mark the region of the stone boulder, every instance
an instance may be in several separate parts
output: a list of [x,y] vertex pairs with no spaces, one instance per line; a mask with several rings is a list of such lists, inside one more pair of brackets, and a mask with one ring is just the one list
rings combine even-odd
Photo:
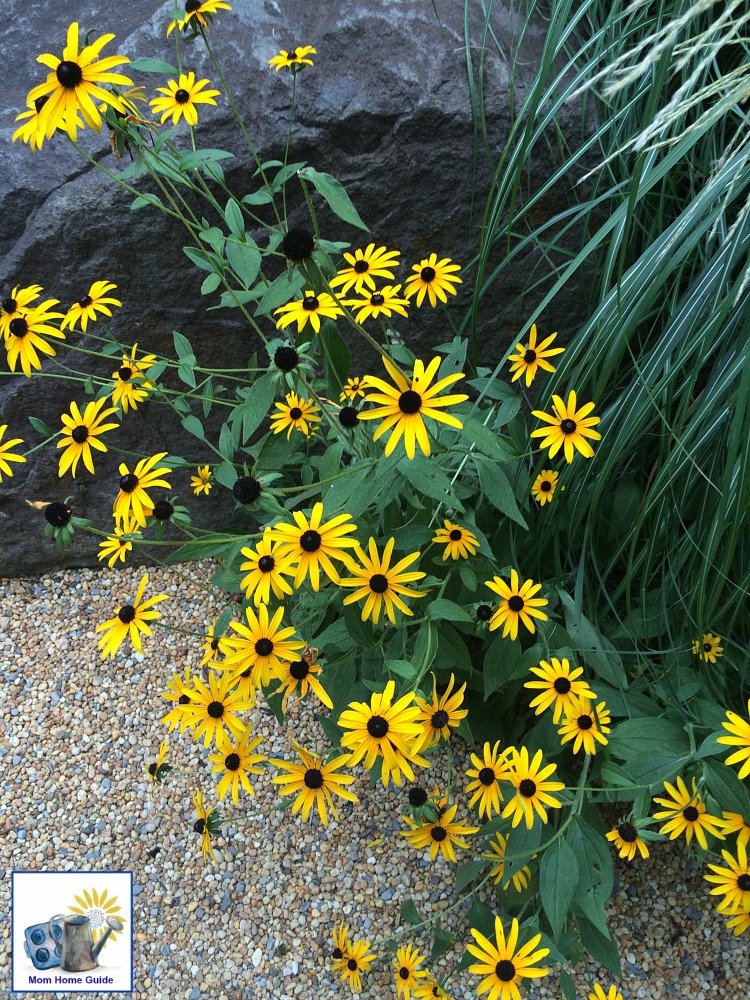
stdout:
[[[291,87],[291,74],[270,70],[267,60],[279,50],[312,43],[317,49],[314,68],[300,73],[291,157],[340,178],[371,232],[369,236],[322,212],[323,237],[363,245],[371,239],[402,251],[402,281],[412,264],[433,251],[466,265],[473,255],[490,176],[484,151],[473,157],[474,124],[466,68],[463,0],[436,0],[439,21],[429,0],[374,0],[370,3],[232,0],[233,11],[219,11],[209,37],[262,161],[282,155]],[[172,356],[172,330],[188,336],[200,363],[210,357],[214,366],[241,367],[262,345],[235,310],[208,311],[218,298],[200,296],[201,273],[181,251],[190,240],[180,224],[151,208],[131,213],[133,196],[81,157],[64,136],[56,135],[38,153],[10,140],[27,92],[48,72],[34,60],[40,52],[61,53],[69,21],[76,17],[82,29],[117,35],[104,52],[174,61],[174,38],[165,38],[174,3],[134,0],[125,5],[83,0],[73,4],[37,5],[11,0],[0,47],[5,78],[0,165],[3,226],[0,230],[0,289],[5,297],[14,285],[40,284],[66,308],[100,278],[115,282],[124,307],[116,311],[111,328],[120,341]],[[42,517],[23,501],[71,498],[77,513],[106,528],[123,456],[113,450],[99,458],[97,475],[58,480],[55,443],[41,449],[0,486],[0,578],[95,562],[98,539],[79,533],[72,548],[62,551],[42,535]],[[85,401],[83,385],[47,377],[62,370],[50,359],[32,379],[8,373],[5,356],[0,357],[0,421],[30,446],[42,440],[26,419],[35,415],[56,429],[71,399]],[[543,291],[526,289],[533,261],[531,257],[507,267],[480,309],[481,361],[493,364],[514,338]],[[141,455],[163,451],[206,460],[198,442],[185,434],[168,408],[149,404],[126,418],[129,440]],[[200,145],[231,150],[235,159],[224,161],[228,185],[241,194],[257,187],[254,164],[236,128],[227,100],[200,114]],[[511,93],[523,93],[524,79],[509,79],[509,68],[491,50],[485,61],[484,99],[488,130],[495,158],[509,135]],[[173,485],[200,525],[251,529],[255,524],[234,504],[228,490],[218,485],[208,502],[192,503],[187,470],[173,476]],[[441,310],[423,310],[400,329],[418,353],[451,338]],[[79,137],[81,147],[106,170],[119,175],[130,161],[111,156],[106,128],[98,134],[86,129]],[[514,4],[497,3],[492,6],[493,30],[507,50],[522,27]],[[520,64],[532,78],[544,38],[544,20],[533,16],[525,32]],[[202,44],[182,45],[183,64],[222,89]],[[79,334],[60,347],[56,360],[110,376],[111,372],[73,349],[87,345]],[[470,4],[474,72],[480,60],[481,6]],[[307,213],[300,188],[289,186],[290,220],[303,222]],[[563,310],[580,316],[581,303],[558,303],[543,328],[555,329]],[[551,217],[570,196],[562,192],[538,210]],[[166,81],[152,74],[132,74],[149,92]],[[357,370],[372,363],[372,354],[352,344]],[[469,270],[460,291],[465,304],[472,290]],[[268,336],[275,335],[272,321],[262,320]],[[540,179],[553,165],[539,163]],[[571,136],[581,127],[574,114]],[[183,122],[182,141],[190,139]]]

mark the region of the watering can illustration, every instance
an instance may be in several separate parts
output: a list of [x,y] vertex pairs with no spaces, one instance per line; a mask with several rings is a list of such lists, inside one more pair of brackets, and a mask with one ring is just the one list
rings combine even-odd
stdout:
[[108,928],[97,944],[94,944],[90,918],[83,915],[66,915],[58,914],[49,919],[49,933],[57,940],[62,936],[60,966],[64,971],[77,972],[88,971],[98,967],[98,957],[112,931],[121,931],[124,925],[115,917],[105,918]]

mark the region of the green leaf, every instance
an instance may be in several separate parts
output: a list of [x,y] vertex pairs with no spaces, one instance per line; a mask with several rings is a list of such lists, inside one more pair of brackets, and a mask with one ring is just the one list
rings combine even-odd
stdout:
[[135,70],[140,72],[151,73],[167,74],[175,76],[179,76],[179,69],[166,62],[151,58],[140,58],[129,62],[128,66],[128,70]]
[[369,466],[364,467],[348,466],[346,473],[329,485],[323,497],[326,512],[332,512],[344,510],[353,517],[357,517],[370,506],[373,489],[371,484],[372,470]]
[[397,468],[401,475],[421,493],[448,504],[463,514],[464,509],[454,492],[448,477],[438,463],[435,457],[430,458],[418,453],[413,460],[403,457],[399,462]]
[[625,761],[625,769],[636,784],[658,784],[673,775],[691,758],[689,739],[682,725],[671,720],[650,717],[626,720],[613,727],[608,746],[610,754]]
[[369,233],[369,230],[360,217],[341,183],[329,174],[320,172],[311,167],[305,167],[298,171],[299,177],[310,182],[323,197],[331,209],[339,218],[348,223]]
[[325,377],[331,392],[336,394],[332,397],[338,399],[351,366],[351,352],[345,341],[336,328],[335,324],[326,320],[321,326],[320,336],[323,352]]
[[212,177],[213,172],[210,168],[218,164],[218,161],[230,158],[234,158],[234,154],[224,150],[207,148],[191,151],[181,151],[178,165],[180,170],[184,172],[197,168],[204,167],[207,174]]
[[434,929],[434,938],[429,961],[433,965],[436,961],[450,950],[453,944],[453,939],[451,934],[441,928],[438,923]]
[[566,629],[580,652],[586,664],[601,678],[617,688],[627,688],[628,681],[619,655],[610,644],[582,613],[572,598],[563,589],[558,591],[565,615]]
[[549,920],[556,940],[564,929],[572,899],[578,885],[579,868],[575,853],[565,839],[558,839],[544,852],[540,865],[539,887],[542,904]]
[[400,907],[400,915],[403,922],[413,925],[417,925],[422,923],[422,919],[419,915],[414,902],[412,899],[402,900]]
[[741,813],[745,818],[750,818],[750,794],[744,782],[738,778],[734,771],[723,763],[706,759],[702,766],[704,779],[714,798],[725,811]]
[[578,994],[575,984],[571,976],[564,970],[560,970],[560,986],[564,999],[565,1000],[577,1000]]
[[321,458],[319,470],[319,477],[321,481],[331,478],[341,469],[341,459],[344,447],[343,442],[336,442],[328,447],[326,451]]
[[473,622],[473,618],[464,608],[450,600],[441,598],[433,601],[427,606],[426,613],[431,619],[438,620]]
[[518,826],[510,830],[506,844],[506,850],[505,854],[506,864],[511,860],[516,866],[515,870],[529,862],[541,842],[542,825],[539,821],[534,822],[532,828],[528,830],[523,819]]
[[482,670],[484,686],[484,699],[487,700],[493,693],[501,688],[517,672],[522,653],[520,643],[497,635],[485,653]]
[[519,510],[514,493],[506,474],[499,465],[484,459],[476,455],[472,455],[478,473],[481,487],[487,499],[495,508],[525,529],[527,525]]
[[467,443],[475,445],[474,453],[483,455],[492,460],[504,462],[514,457],[505,440],[480,421],[473,418],[468,418],[463,421],[464,426],[461,435],[466,439]]
[[574,889],[574,898],[592,922],[604,933],[609,934],[607,927],[604,907],[612,893],[614,875],[612,857],[606,840],[580,817],[577,817],[568,829],[565,840],[574,853],[578,868],[577,884]]
[[302,290],[304,279],[299,270],[295,269],[290,273],[286,271],[279,275],[266,289],[256,309],[256,315],[266,315],[294,298]]
[[235,407],[230,417],[233,428],[236,423],[241,422],[242,429],[241,442],[244,445],[266,416],[272,404],[276,391],[276,387],[271,375],[266,373],[254,382],[252,386],[242,391],[243,402]]
[[222,456],[230,463],[235,453],[235,444],[233,438],[232,432],[226,421],[221,427],[219,443],[219,450]]
[[183,427],[191,434],[202,440],[205,440],[205,435],[202,423],[198,418],[191,414],[190,414],[182,418],[181,422]]
[[244,204],[255,206],[267,204],[273,201],[272,195],[264,188],[246,195],[241,199]]
[[201,286],[201,294],[206,295],[212,293],[221,283],[221,276],[215,273],[211,273],[205,278]]
[[223,273],[223,267],[218,257],[214,254],[204,249],[187,246],[182,248],[185,254],[197,267],[210,272],[214,272]]
[[460,864],[456,870],[455,877],[455,892],[459,892],[465,887],[469,885],[478,878],[488,865],[488,861],[481,861],[477,860]]
[[247,237],[243,242],[236,242],[230,239],[226,241],[225,251],[228,263],[239,278],[247,288],[251,287],[259,274],[261,263],[261,255],[251,238]]
[[615,975],[622,976],[619,953],[616,943],[605,935],[585,916],[576,910],[576,921],[582,945],[595,961],[602,965]]
[[412,663],[408,661],[400,659],[386,659],[384,662],[385,669],[390,672],[402,677],[410,682],[416,675],[416,669]]
[[197,385],[193,368],[194,360],[193,363],[186,360],[178,366],[177,373],[180,380],[184,383],[192,388],[196,388]]
[[140,195],[134,199],[130,206],[130,211],[137,211],[145,207],[157,207],[164,208],[164,204],[159,196],[155,194],[149,194],[151,195],[144,196]]
[[196,359],[191,346],[186,337],[177,331],[173,331],[173,336],[175,349],[178,359],[182,360],[186,360],[191,364],[195,364]]
[[[187,561],[195,561],[218,555],[224,555],[231,544],[238,541],[238,535],[216,533],[216,534],[204,540],[189,542],[168,554],[167,561],[171,563]],[[240,538],[244,543],[244,535]]]
[[213,629],[213,636],[217,638],[223,635],[227,628],[235,610],[231,605],[222,611],[218,617]]
[[231,198],[227,202],[224,213],[224,217],[231,233],[241,240],[244,240],[245,234],[245,222],[243,213],[241,208],[235,199]]
[[222,462],[214,471],[214,477],[217,482],[231,489],[238,477],[238,475],[233,465],[229,462]]
[[55,433],[46,423],[37,417],[29,416],[28,419],[34,429],[46,438],[53,437]]
[[437,651],[437,627],[433,621],[425,621],[420,625],[415,644],[413,658],[415,667],[418,677],[424,677],[432,663]]
[[469,925],[485,936],[490,938],[494,937],[495,927],[494,912],[488,907],[479,901],[475,896],[472,900],[472,904],[469,914]]

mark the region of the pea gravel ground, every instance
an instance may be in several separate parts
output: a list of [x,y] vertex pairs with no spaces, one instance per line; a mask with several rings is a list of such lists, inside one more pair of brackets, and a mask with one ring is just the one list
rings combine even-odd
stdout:
[[[145,658],[123,649],[114,661],[100,661],[94,630],[136,586],[142,571],[131,567],[117,571],[71,570],[39,579],[0,580],[0,775],[0,856],[4,875],[1,898],[0,996],[10,991],[10,871],[131,869],[134,873],[135,989],[131,996],[151,1000],[337,998],[352,995],[330,975],[330,928],[342,917],[373,941],[399,928],[399,903],[411,897],[425,916],[447,909],[453,900],[453,867],[440,860],[432,864],[401,837],[404,792],[369,789],[361,776],[353,787],[362,800],[324,830],[315,820],[306,825],[286,811],[243,821],[238,814],[267,809],[279,800],[268,774],[255,778],[256,796],[226,810],[229,820],[226,839],[217,839],[217,864],[202,865],[191,800],[197,780],[211,803],[213,783],[209,776],[174,775],[151,796],[144,772],[166,730],[158,723],[165,710],[160,692],[172,671],[200,664],[200,640],[160,629],[144,647]],[[617,889],[610,906],[611,925],[623,953],[624,999],[745,1000],[750,996],[750,967],[747,938],[735,938],[712,908],[703,873],[681,844],[659,845],[647,861],[617,866]],[[159,606],[169,624],[199,631],[211,625],[219,609],[208,592],[184,575],[206,582],[211,567],[198,564],[175,571],[152,570],[148,592],[170,596]],[[286,734],[260,706],[251,713],[265,754],[287,757],[290,736],[309,748],[321,739],[309,707],[300,704],[291,710]],[[200,768],[204,751],[187,737],[171,739],[169,760],[180,769]],[[366,977],[363,999],[396,997],[389,964],[379,964]],[[535,1000],[560,996],[554,974],[543,981],[529,983],[524,995]],[[449,984],[455,1000],[474,997],[477,978],[464,972]],[[584,1000],[599,971],[595,966],[576,972],[579,997]],[[461,907],[449,914],[443,925],[466,934],[466,912]],[[454,760],[457,783],[468,750],[459,746]],[[67,996],[74,994],[27,993],[29,997]],[[451,955],[435,971],[444,972]]]

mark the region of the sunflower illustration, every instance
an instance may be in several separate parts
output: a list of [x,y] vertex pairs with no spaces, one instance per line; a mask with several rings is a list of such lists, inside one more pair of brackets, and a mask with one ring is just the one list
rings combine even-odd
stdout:
[[[109,896],[106,889],[100,894],[95,887],[89,891],[84,890],[82,896],[75,895],[75,900],[78,905],[69,907],[70,913],[82,915],[88,918],[90,922],[94,943],[98,941],[108,929],[107,917],[116,917],[123,925],[126,921],[122,914],[117,895]],[[114,930],[105,944],[116,939],[117,934]]]

